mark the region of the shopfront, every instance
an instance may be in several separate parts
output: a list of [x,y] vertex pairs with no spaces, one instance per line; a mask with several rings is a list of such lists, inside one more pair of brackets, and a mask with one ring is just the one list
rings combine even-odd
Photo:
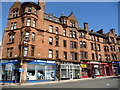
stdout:
[[60,79],[75,79],[80,78],[80,64],[75,64],[66,62],[62,62],[60,65]]
[[56,66],[55,61],[40,60],[35,60],[31,62],[27,62],[27,69],[26,78],[26,82],[33,82],[46,81],[51,80],[49,81],[54,80],[55,80],[56,72]]
[[120,73],[120,62],[112,62],[113,69],[114,75],[119,75]]
[[0,76],[0,81],[4,83],[18,83],[19,82],[20,74],[18,68],[19,70],[19,61],[17,60],[2,60],[1,63]]

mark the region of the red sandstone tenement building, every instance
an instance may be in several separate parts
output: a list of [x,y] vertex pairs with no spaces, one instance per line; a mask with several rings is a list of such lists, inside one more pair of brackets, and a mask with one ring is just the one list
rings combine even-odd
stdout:
[[[69,16],[67,16],[63,14],[59,17],[55,17],[52,13],[48,14],[44,12],[45,6],[45,2],[40,0],[37,4],[33,2],[27,2],[21,3],[18,1],[13,4],[13,5],[10,9],[8,17],[8,22],[6,27],[4,31],[4,34],[2,42],[3,51],[2,52],[2,75],[6,81],[10,81],[10,74],[12,71],[12,77],[16,79],[18,83],[21,76],[22,83],[23,82],[33,82],[47,80],[54,80],[55,78],[56,77],[60,79],[72,79],[79,78],[79,76],[83,78],[88,77],[92,77],[93,75],[100,76],[108,76],[116,74],[120,74],[120,37],[116,35],[115,31],[114,29],[110,29],[109,33],[104,33],[102,29],[96,32],[93,31],[95,30],[88,30],[88,23],[84,22],[84,28],[82,28],[78,26],[78,22],[75,17],[72,11]],[[18,68],[23,68],[23,70],[22,70]],[[21,74],[19,73],[22,72]]]

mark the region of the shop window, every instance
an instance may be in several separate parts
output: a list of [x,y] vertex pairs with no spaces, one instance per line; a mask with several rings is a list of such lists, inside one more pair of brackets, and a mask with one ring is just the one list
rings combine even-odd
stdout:
[[31,56],[34,56],[34,51],[35,47],[33,45],[31,48]]
[[33,27],[36,27],[36,20],[33,20]]
[[27,71],[27,80],[53,80],[54,78],[55,73],[54,72],[54,66],[53,65],[49,65],[35,64],[28,64]]
[[59,34],[58,27],[56,27],[56,34]]
[[7,57],[12,57],[13,49],[14,48],[7,48]]
[[68,59],[67,58],[67,52],[63,52],[64,56],[64,60]]
[[11,25],[11,30],[12,30],[16,29],[16,25],[17,23],[16,22],[12,22]]
[[52,33],[53,33],[53,26],[51,24],[49,27],[49,32]]
[[51,37],[49,37],[49,45],[52,45],[53,43],[53,38]]
[[56,46],[59,46],[59,38],[56,38]]
[[58,60],[59,56],[59,51],[56,50],[56,57]]
[[49,58],[53,58],[53,50],[49,49]]
[[28,7],[28,13],[31,13],[32,11],[32,7]]
[[31,22],[31,19],[29,17],[27,20],[27,26],[30,26]]
[[32,36],[32,40],[34,43],[35,39],[35,33],[33,31]]
[[95,57],[93,52],[92,55],[92,60],[95,60]]
[[67,47],[67,45],[66,40],[63,40],[63,47]]
[[66,36],[66,31],[67,30],[63,29],[63,36]]
[[25,46],[23,47],[24,53],[23,52],[24,56],[27,56],[28,54],[28,46]]

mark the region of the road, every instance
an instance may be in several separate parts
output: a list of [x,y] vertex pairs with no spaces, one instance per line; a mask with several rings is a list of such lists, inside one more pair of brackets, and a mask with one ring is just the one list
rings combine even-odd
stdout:
[[45,84],[33,85],[19,86],[5,86],[2,88],[118,88],[119,87],[120,89],[120,77],[108,77],[110,78],[105,78],[93,79],[85,80],[81,80],[70,82],[63,82],[53,83]]

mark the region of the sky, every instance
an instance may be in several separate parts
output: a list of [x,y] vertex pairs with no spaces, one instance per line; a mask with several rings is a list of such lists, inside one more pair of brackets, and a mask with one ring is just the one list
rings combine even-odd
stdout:
[[[95,33],[97,30],[103,29],[105,34],[106,33],[111,29],[113,28],[115,29],[117,34],[118,34],[118,2],[46,2],[45,11],[47,13],[53,13],[54,16],[60,17],[63,12],[67,16],[69,16],[72,11],[74,14],[74,15],[79,23],[79,26],[83,28],[83,23],[86,22],[89,24],[89,30],[90,30],[94,29]],[[4,29],[5,28],[7,24],[7,20],[8,16],[9,8],[12,6],[13,2],[2,2],[2,26],[0,25],[1,26],[0,29],[0,42],[1,42]]]

